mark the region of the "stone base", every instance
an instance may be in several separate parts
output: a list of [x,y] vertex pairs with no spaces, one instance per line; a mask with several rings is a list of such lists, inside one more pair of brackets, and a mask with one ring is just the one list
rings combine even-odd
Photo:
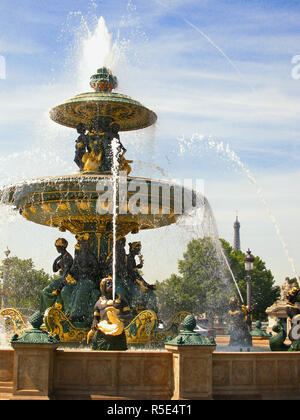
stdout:
[[212,399],[212,354],[215,349],[215,346],[199,346],[185,345],[181,346],[169,345],[165,345],[166,349],[172,353],[173,357],[173,367],[174,389],[172,399],[174,400],[195,399],[199,400],[204,399]]
[[[25,353],[35,356],[29,346],[23,349],[0,350],[0,400],[16,399],[21,400],[45,400],[49,399],[62,400],[125,400],[228,399],[240,400],[251,399],[275,399],[279,400],[300,399],[300,352],[228,352],[198,353],[194,348],[183,352],[175,348],[159,351],[128,351],[124,352],[110,351],[52,350],[53,360],[50,364],[46,349],[35,349],[41,357],[33,359],[33,363],[38,362],[38,366],[32,370]],[[40,375],[34,372],[45,372]],[[48,368],[42,367],[44,363]]]
[[53,389],[54,350],[55,351],[59,344],[35,344],[15,343],[11,345],[15,349],[14,356],[13,392],[12,399],[43,399],[43,400],[51,398]]

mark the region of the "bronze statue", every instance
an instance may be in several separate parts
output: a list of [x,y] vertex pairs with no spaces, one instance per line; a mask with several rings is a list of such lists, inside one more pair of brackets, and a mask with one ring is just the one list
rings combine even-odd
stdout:
[[84,167],[84,163],[82,159],[86,152],[90,152],[90,149],[87,135],[85,134],[87,130],[84,124],[80,123],[76,128],[77,132],[80,134],[76,141],[75,148],[75,156],[74,160],[78,167],[79,167],[80,171],[82,171]]
[[300,289],[297,287],[292,287],[286,295],[287,302],[286,311],[287,315],[291,322],[294,316],[300,314],[300,304],[298,303],[297,302]]
[[102,276],[99,264],[96,257],[91,249],[90,236],[88,233],[76,235],[77,243],[75,247],[75,256],[73,264],[69,271],[70,276],[74,277],[76,280],[80,278],[89,278],[94,281],[97,288],[99,285],[99,280]]
[[60,285],[59,286],[56,290],[57,291],[51,292],[55,295],[58,295],[66,284],[66,280],[65,279],[69,272],[73,264],[73,258],[69,253],[67,250],[68,243],[66,239],[62,238],[59,238],[55,243],[56,248],[57,250],[60,254],[55,260],[53,264],[53,272],[59,272],[60,275],[62,280]]
[[[133,242],[129,244],[129,253],[127,256],[127,272],[128,280],[129,296],[131,296],[131,300],[130,303],[137,313],[145,309],[150,309],[157,313],[158,311],[156,301],[156,297],[153,291],[156,289],[155,285],[148,284],[143,278],[139,271],[144,266],[143,257],[141,254],[141,242]],[[139,263],[137,264],[136,260],[137,256],[139,259]]]
[[102,138],[102,164],[101,169],[104,171],[112,171],[113,165],[113,157],[112,142],[114,138],[117,139],[118,145],[116,150],[117,154],[116,159],[119,165],[120,159],[120,154],[122,149],[124,149],[123,145],[121,144],[118,132],[120,128],[118,124],[114,123],[110,123],[106,128]]
[[252,337],[250,333],[251,319],[251,315],[247,307],[243,305],[240,305],[239,301],[237,297],[231,297],[229,301],[229,306],[230,308],[229,312],[230,318],[230,346],[252,346]]
[[296,285],[287,292],[285,297],[287,301],[286,308],[286,313],[290,322],[291,326],[288,337],[292,344],[285,344],[286,336],[287,336],[286,329],[279,318],[278,323],[274,325],[272,329],[277,335],[270,338],[270,349],[273,351],[300,351],[300,304],[298,301],[298,297],[300,290]]
[[73,264],[66,278],[67,283],[73,285],[72,293],[68,300],[68,307],[65,312],[71,321],[82,322],[87,325],[90,321],[94,304],[99,296],[99,284],[100,272],[98,262],[90,247],[90,237],[88,233],[81,235],[77,235],[78,242],[76,246],[75,256]]
[[[140,269],[142,269],[144,264],[143,257],[141,254],[141,242],[133,242],[129,244],[129,253],[127,256],[127,268],[128,274],[131,280],[137,282],[142,290],[146,291],[147,289],[154,290],[156,289],[155,285],[148,284],[143,278],[139,272]],[[136,263],[136,257],[140,258],[139,259],[139,264]]]
[[131,319],[132,315],[127,302],[118,295],[116,299],[112,300],[112,292],[113,286],[111,277],[105,277],[100,284],[101,296],[94,306],[93,320],[90,332],[88,333],[87,342],[93,337],[92,346],[92,350],[127,350],[126,336],[125,334],[123,321]]
[[[127,270],[127,257],[125,249],[126,242],[126,238],[123,236],[119,237],[121,238],[117,238],[116,243],[116,276],[120,278],[124,278],[126,276]],[[107,277],[108,275],[112,276],[113,270],[113,252],[111,251],[108,255],[106,259],[105,266],[106,264],[106,272],[105,270]]]
[[55,246],[57,250],[60,255],[56,258],[53,264],[53,272],[59,272],[60,277],[54,281],[49,285],[43,289],[41,296],[40,303],[40,312],[43,314],[47,308],[54,305],[56,302],[58,300],[61,306],[61,299],[58,299],[58,297],[66,284],[66,278],[73,264],[73,258],[67,250],[68,242],[65,238],[58,238],[55,242]]
[[289,351],[300,351],[300,324],[299,326],[300,320],[300,304],[298,301],[298,297],[300,290],[299,288],[295,286],[288,292],[286,296],[287,300],[286,312],[291,324],[291,328],[289,332],[288,337],[291,342],[291,347],[290,345]]
[[76,127],[77,131],[80,135],[76,141],[76,147],[74,160],[82,172],[97,172],[101,171],[106,172],[111,172],[113,167],[113,156],[112,143],[113,139],[117,139],[116,155],[116,159],[118,163],[118,170],[127,172],[128,175],[131,170],[130,163],[133,161],[126,160],[125,155],[126,151],[127,151],[121,143],[119,134],[120,126],[110,118],[102,117],[96,117],[91,120],[91,122],[88,133],[86,135],[87,128],[82,122]]
[[63,278],[67,274],[73,263],[73,258],[69,253],[67,250],[68,242],[65,238],[60,238],[55,241],[55,246],[57,250],[57,251],[60,255],[54,260],[53,267],[53,272],[59,272],[59,273]]

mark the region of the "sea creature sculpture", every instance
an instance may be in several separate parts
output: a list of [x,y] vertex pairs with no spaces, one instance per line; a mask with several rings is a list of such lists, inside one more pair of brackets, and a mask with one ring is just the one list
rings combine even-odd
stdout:
[[272,330],[276,333],[278,333],[276,335],[271,337],[269,341],[269,345],[271,350],[274,351],[288,351],[290,346],[285,344],[284,343],[285,340],[287,335],[285,330],[280,320],[279,320],[276,325],[273,326]]

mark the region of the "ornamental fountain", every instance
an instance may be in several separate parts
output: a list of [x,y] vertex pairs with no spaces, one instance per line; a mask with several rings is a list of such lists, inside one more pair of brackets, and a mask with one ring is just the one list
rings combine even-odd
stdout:
[[[194,205],[194,191],[175,184],[130,176],[132,161],[124,157],[127,151],[121,142],[119,132],[136,130],[153,125],[157,118],[156,114],[128,96],[113,92],[117,87],[117,78],[106,68],[101,68],[91,78],[91,86],[95,92],[82,93],[53,108],[50,113],[51,119],[57,123],[78,130],[74,160],[79,169],[76,174],[40,178],[5,187],[0,194],[2,203],[13,206],[26,220],[45,226],[57,228],[60,236],[55,243],[59,256],[53,263],[54,272],[60,272],[60,277],[42,291],[40,313],[35,313],[30,320],[33,329],[23,333],[28,326],[21,314],[9,309],[7,313],[17,334],[12,339],[12,349],[0,349],[0,398],[73,399],[89,398],[172,399],[228,398],[248,396],[256,398],[272,396],[279,398],[287,394],[299,397],[300,355],[296,352],[282,355],[276,352],[256,353],[213,353],[215,344],[194,333],[195,319],[186,313],[177,314],[169,328],[161,332],[156,332],[157,320],[155,295],[152,286],[145,282],[139,270],[143,265],[140,241],[131,242],[129,255],[124,251],[127,235],[171,225],[177,222],[183,214],[190,211]],[[98,324],[101,310],[106,309],[101,301],[104,286],[103,279],[113,280],[112,300],[126,301],[128,306],[123,305],[122,312],[132,315],[125,327],[127,343],[164,342],[167,336],[174,335],[167,342],[166,351],[93,352],[79,349],[73,351],[66,348],[55,351],[61,343],[85,343],[95,332],[89,329],[93,323]],[[67,231],[74,235],[77,241],[74,257],[68,252],[68,242],[61,236]],[[177,336],[179,325],[184,317],[184,331]],[[164,187],[171,194],[163,196]],[[113,319],[113,310],[108,318]],[[115,324],[122,330],[119,322]]]
[[[185,314],[177,314],[164,334],[154,333],[157,326],[157,308],[154,287],[145,281],[139,271],[143,266],[140,240],[129,244],[130,250],[127,256],[125,251],[126,235],[135,234],[147,229],[155,229],[175,223],[182,214],[191,210],[195,201],[194,191],[175,184],[130,176],[132,160],[125,158],[127,150],[121,142],[119,132],[137,130],[153,125],[157,119],[156,114],[134,99],[114,91],[118,85],[117,78],[104,66],[91,76],[90,85],[94,91],[79,94],[50,110],[50,118],[57,123],[77,130],[74,161],[80,170],[75,174],[35,179],[9,186],[1,190],[1,202],[13,206],[27,220],[41,225],[56,228],[61,232],[68,231],[76,237],[77,243],[74,258],[67,251],[68,242],[63,238],[58,238],[55,245],[60,255],[53,264],[54,271],[59,271],[60,277],[42,291],[40,312],[44,315],[44,328],[52,335],[58,335],[61,342],[80,342],[85,341],[92,322],[93,308],[101,294],[100,289],[101,280],[107,276],[113,279],[113,298],[125,299],[131,311],[131,319],[126,328],[128,342],[143,343],[150,338],[162,341],[173,331],[174,336]],[[168,194],[167,199],[163,195],[167,188]],[[139,265],[135,262],[139,256]]]

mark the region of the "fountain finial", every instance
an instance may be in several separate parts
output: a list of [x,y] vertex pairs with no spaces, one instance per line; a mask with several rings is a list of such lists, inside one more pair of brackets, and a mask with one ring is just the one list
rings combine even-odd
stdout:
[[118,82],[117,77],[112,74],[111,70],[110,70],[105,67],[101,67],[103,68],[98,69],[96,74],[92,75],[90,79],[90,86],[97,92],[110,92],[118,86]]

